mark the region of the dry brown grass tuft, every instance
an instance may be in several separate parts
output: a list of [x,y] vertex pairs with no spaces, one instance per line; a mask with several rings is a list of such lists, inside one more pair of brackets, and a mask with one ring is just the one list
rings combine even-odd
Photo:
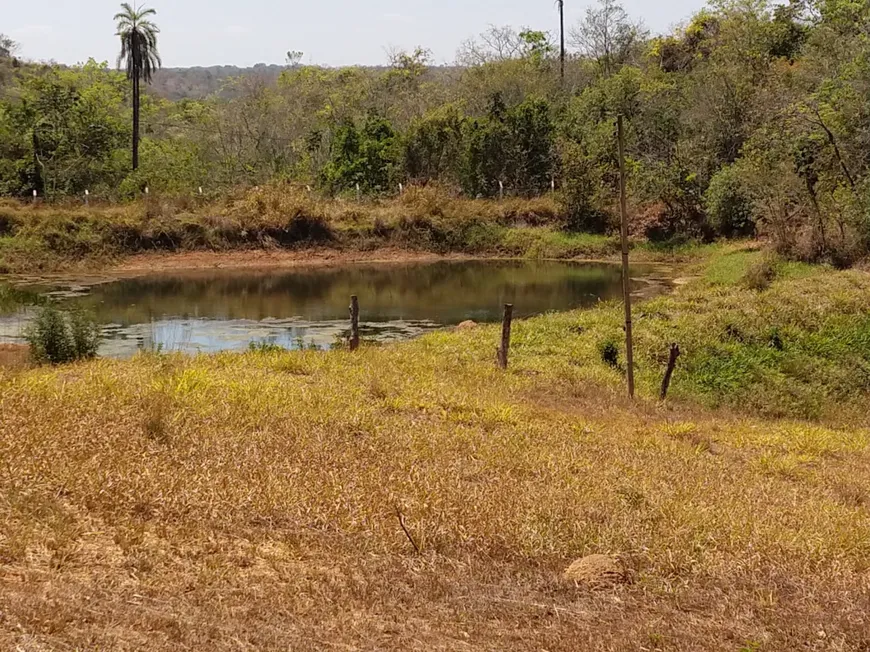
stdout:
[[564,575],[565,579],[581,585],[601,588],[625,582],[627,578],[626,570],[618,558],[608,555],[594,554],[574,561],[566,570]]

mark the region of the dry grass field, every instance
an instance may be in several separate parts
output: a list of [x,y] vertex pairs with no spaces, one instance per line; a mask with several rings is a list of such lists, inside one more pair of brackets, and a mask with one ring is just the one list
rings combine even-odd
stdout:
[[[210,356],[141,355],[130,361],[103,360],[63,367],[0,371],[0,650],[650,650],[867,652],[870,648],[870,434],[867,413],[870,378],[870,278],[865,274],[781,265],[769,288],[751,282],[761,253],[735,251],[715,260],[677,294],[646,302],[637,310],[639,400],[623,398],[622,372],[602,361],[601,347],[620,336],[618,306],[537,318],[516,324],[511,369],[501,373],[494,364],[496,327],[437,333],[403,345],[327,353],[270,351]],[[561,576],[574,559],[594,554],[613,555],[624,572],[621,582],[596,586]],[[670,340],[685,348],[668,404],[654,400]]]

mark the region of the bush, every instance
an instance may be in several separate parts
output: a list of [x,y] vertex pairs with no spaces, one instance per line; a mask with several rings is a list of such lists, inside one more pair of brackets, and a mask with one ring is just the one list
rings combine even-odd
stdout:
[[776,261],[771,255],[764,255],[761,259],[752,264],[747,270],[742,280],[744,285],[748,288],[753,290],[762,291],[768,289],[776,277]]
[[733,166],[725,166],[714,175],[707,190],[704,195],[704,202],[709,221],[718,234],[729,237],[751,236],[755,234],[756,228],[752,208],[752,202],[742,186],[737,169]]
[[619,349],[617,343],[612,340],[607,340],[599,345],[599,351],[602,361],[609,366],[615,369],[619,369]]
[[617,222],[615,218],[599,207],[604,203],[600,195],[603,184],[599,170],[586,159],[581,148],[575,144],[569,143],[564,145],[563,160],[563,183],[562,194],[565,213],[567,217],[566,229],[573,232],[594,233],[605,233],[612,230]]
[[631,229],[636,233],[640,233],[654,246],[665,249],[669,249],[681,247],[694,240],[707,241],[711,239],[710,230],[700,214],[696,212],[689,212],[669,209],[664,203],[655,203],[646,206],[632,219]]
[[96,357],[101,338],[99,326],[80,311],[64,312],[50,306],[42,309],[37,315],[33,323],[28,329],[25,335],[30,347],[32,357],[36,363],[62,364]]

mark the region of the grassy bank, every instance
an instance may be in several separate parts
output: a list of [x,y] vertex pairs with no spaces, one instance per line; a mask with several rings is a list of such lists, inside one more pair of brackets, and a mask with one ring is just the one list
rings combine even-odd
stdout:
[[[622,372],[601,359],[604,344],[620,346],[619,305],[517,322],[511,369],[503,374],[493,365],[497,328],[438,333],[407,344],[348,352],[267,352],[196,357],[143,355],[127,362],[105,360],[67,367],[2,372],[0,401],[0,647],[70,649],[237,649],[786,650],[797,649],[866,650],[870,608],[870,433],[867,429],[870,283],[866,274],[770,263],[760,251],[723,251],[697,270],[699,278],[674,294],[640,305],[637,318],[639,401],[624,400]],[[574,558],[593,553],[618,554],[629,573],[630,583],[596,591],[561,580],[560,573]],[[669,342],[679,342],[684,350],[668,405],[654,401]],[[421,552],[406,537],[398,513]]]
[[91,206],[36,206],[11,202],[0,205],[0,272],[51,270],[83,263],[96,265],[141,252],[220,251],[250,248],[301,248],[320,246],[367,251],[385,246],[430,252],[562,258],[605,256],[616,252],[616,240],[610,237],[566,233],[559,205],[552,197],[495,201],[458,199],[432,189],[413,189],[394,200],[358,202],[322,199],[293,189],[263,188],[217,202],[157,199],[121,205]]
[[[157,199],[116,205],[37,205],[0,201],[0,273],[21,273],[105,266],[132,255],[145,253],[222,252],[257,249],[265,251],[323,249],[354,252],[369,252],[385,248],[429,253],[555,259],[612,257],[619,251],[618,236],[568,232],[562,205],[552,196],[529,199],[511,198],[500,201],[457,198],[432,188],[413,188],[397,199],[359,202],[327,199],[293,189],[268,187],[213,201],[191,199]],[[636,257],[649,261],[700,256],[697,246],[663,247],[644,242],[636,242]]]

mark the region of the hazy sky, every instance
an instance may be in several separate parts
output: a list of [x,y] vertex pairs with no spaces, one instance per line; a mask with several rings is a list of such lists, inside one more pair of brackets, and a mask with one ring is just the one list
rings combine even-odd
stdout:
[[[527,26],[556,33],[558,22],[554,0],[150,0],[147,4],[158,10],[157,21],[161,28],[160,50],[165,66],[183,66],[227,64],[247,66],[260,62],[281,64],[288,49],[304,51],[304,62],[331,65],[385,63],[385,50],[391,46],[408,49],[421,45],[431,50],[437,63],[452,62],[459,43],[493,25]],[[89,57],[114,63],[118,51],[112,18],[119,8],[119,0],[38,0],[32,4],[3,0],[0,30],[21,44],[21,57],[70,63],[85,62]],[[623,4],[632,16],[640,18],[655,32],[665,31],[703,6],[705,0],[624,0]],[[580,19],[593,0],[566,0],[566,21],[571,25]]]

